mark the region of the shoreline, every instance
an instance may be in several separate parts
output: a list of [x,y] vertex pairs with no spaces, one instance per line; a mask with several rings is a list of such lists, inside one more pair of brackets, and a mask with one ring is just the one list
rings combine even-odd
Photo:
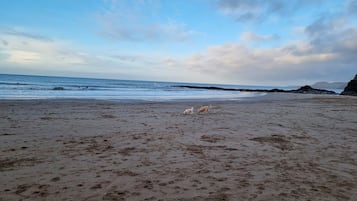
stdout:
[[[293,94],[269,94],[261,99],[241,101],[159,102],[146,102],[124,103],[115,101],[58,99],[54,100],[24,100],[14,101],[0,100],[0,182],[0,200],[74,200],[234,200],[356,200],[357,194],[354,189],[357,185],[355,178],[357,166],[356,152],[357,148],[357,98],[344,96]],[[184,109],[194,106],[195,110],[205,104],[213,106],[208,113],[188,115],[181,114]]]
[[337,94],[311,94],[293,93],[271,92],[244,92],[247,93],[257,94],[257,95],[235,98],[196,98],[164,99],[147,100],[143,99],[123,99],[117,98],[119,99],[101,98],[61,98],[33,98],[15,99],[17,98],[1,99],[0,97],[0,102],[10,102],[14,101],[18,102],[45,101],[53,102],[54,101],[59,102],[63,101],[64,102],[72,102],[70,101],[79,102],[83,101],[100,102],[127,103],[178,103],[201,102],[237,102],[258,101],[285,100],[302,99],[318,97],[324,98],[324,97],[328,98],[332,97],[347,98],[356,98],[353,96],[348,96]]

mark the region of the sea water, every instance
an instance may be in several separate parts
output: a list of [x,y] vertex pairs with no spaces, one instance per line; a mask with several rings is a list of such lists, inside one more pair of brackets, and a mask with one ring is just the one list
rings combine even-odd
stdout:
[[27,99],[90,99],[113,100],[119,100],[158,101],[183,100],[200,100],[204,99],[219,100],[240,100],[249,97],[253,97],[265,95],[265,93],[230,91],[199,89],[192,89],[177,87],[180,85],[211,87],[231,88],[270,89],[274,87],[254,86],[224,85],[212,84],[183,83],[171,82],[141,81],[105,79],[83,78],[61,77],[42,76],[14,75],[0,74],[0,99],[14,100]]

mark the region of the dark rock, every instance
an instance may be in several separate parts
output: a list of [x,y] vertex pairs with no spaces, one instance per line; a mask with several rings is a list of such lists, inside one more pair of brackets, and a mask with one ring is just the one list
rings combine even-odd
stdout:
[[317,89],[310,87],[312,86],[306,85],[304,86],[303,86],[296,90],[290,90],[290,92],[295,93],[313,94],[337,94],[333,91],[332,91],[321,89]]
[[174,87],[184,88],[197,89],[215,90],[231,91],[240,91],[237,89],[228,88],[214,87],[206,87],[200,86],[184,85],[179,85]]
[[268,90],[268,92],[287,92],[285,90],[279,89],[273,88],[275,89]]
[[347,85],[344,90],[341,94],[342,95],[348,95],[357,96],[357,73],[354,78],[354,79],[351,80]]
[[215,90],[232,91],[251,92],[268,92],[287,93],[297,93],[316,94],[337,94],[333,91],[325,90],[321,89],[317,89],[313,88],[312,87],[307,85],[299,88],[300,89],[295,90],[291,90],[273,89],[267,90],[269,89],[235,89],[231,88],[211,87],[195,86],[187,85],[180,85],[175,87],[178,87],[183,88],[198,89]]
[[62,87],[54,87],[53,90],[64,90],[64,88]]
[[278,89],[273,89],[269,90],[265,89],[237,89],[231,88],[213,87],[200,86],[184,85],[179,85],[174,87],[177,87],[182,88],[199,89],[214,90],[229,91],[233,91],[250,92],[285,92],[284,90]]

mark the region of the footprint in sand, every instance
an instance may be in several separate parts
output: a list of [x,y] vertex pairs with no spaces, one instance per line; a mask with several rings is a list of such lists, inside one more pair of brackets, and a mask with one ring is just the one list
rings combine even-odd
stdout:
[[111,191],[107,193],[103,196],[103,200],[118,201],[124,201],[127,196],[126,196],[128,193],[128,191],[123,191],[113,190],[115,191]]
[[202,135],[200,138],[201,142],[202,141],[213,143],[217,143],[216,142],[224,140],[225,138],[224,136],[216,135]]

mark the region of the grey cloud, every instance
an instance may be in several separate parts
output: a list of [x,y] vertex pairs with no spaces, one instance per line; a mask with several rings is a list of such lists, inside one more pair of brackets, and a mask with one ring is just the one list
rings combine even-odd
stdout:
[[217,5],[218,9],[222,12],[227,15],[233,16],[237,21],[244,21],[242,22],[251,21],[256,21],[254,22],[264,21],[267,17],[272,15],[285,16],[291,15],[295,11],[313,5],[317,5],[321,0],[298,0],[294,1],[278,0],[268,0],[270,1],[262,0],[218,0]]
[[2,44],[5,46],[7,46],[9,43],[5,40],[1,40]]
[[[342,81],[353,74],[355,74],[355,61],[350,62],[350,55],[335,52],[327,55],[323,52],[310,53],[308,48],[300,47],[300,44],[296,44],[290,52],[287,52],[287,47],[269,49],[263,50],[249,48],[245,48],[239,45],[214,47],[214,50],[209,50],[202,54],[200,58],[193,60],[194,58],[186,62],[186,66],[190,65],[192,69],[200,72],[204,74],[213,74],[218,78],[233,82],[261,84],[306,84],[315,82],[320,80],[335,81]],[[294,54],[294,51],[299,51],[299,55]]]
[[311,52],[320,52],[337,54],[346,61],[357,62],[357,57],[356,59],[357,51],[357,29],[338,22],[335,18],[321,18],[306,27],[305,31],[309,37],[309,43],[311,46]]
[[137,61],[138,58],[134,56],[122,55],[111,55],[112,58],[117,59],[124,62],[133,62]]
[[149,66],[156,66],[160,63],[159,59],[154,56],[143,55],[139,54],[114,54],[110,55],[107,55],[111,58],[117,61],[126,65],[144,65],[142,64]]
[[350,13],[348,14],[357,15],[357,0],[350,0],[347,5],[347,11]]
[[244,0],[219,0],[218,3],[218,8],[224,13],[228,15],[230,15],[236,18],[236,20],[241,21],[250,21],[255,20],[260,17],[261,14],[258,8],[262,6],[260,3],[260,0],[250,0],[252,1]]
[[35,34],[28,32],[26,32],[14,29],[15,28],[0,28],[0,33],[7,35],[18,36],[19,36],[35,40],[45,41],[47,42],[51,42],[54,41],[50,38],[42,35]]
[[317,37],[322,36],[320,35],[327,32],[331,32],[334,28],[330,19],[328,19],[325,17],[321,17],[309,25],[305,28],[305,32],[311,37]]
[[245,13],[244,13],[237,16],[236,21],[253,21],[259,19],[257,18],[261,18],[260,17],[253,13],[249,12]]
[[356,65],[357,61],[356,54],[357,56],[357,29],[350,28],[350,29],[343,30],[343,31],[334,35],[330,36],[330,38],[327,38],[326,41],[331,40],[336,40],[334,45],[331,41],[326,45],[329,45],[328,48],[331,48],[331,52],[338,53],[345,58],[344,62],[348,62],[353,63]]
[[[272,48],[262,49],[239,45],[240,44],[229,44],[212,47],[199,55],[195,55],[185,61],[186,65],[203,74],[210,74],[214,73],[215,76],[233,82],[247,83],[252,82],[265,84],[269,83],[302,84],[312,83],[323,80],[330,81],[344,81],[356,73],[357,56],[357,29],[350,25],[346,24],[335,18],[325,18],[317,20],[309,25],[305,30],[307,39],[293,42],[290,44]],[[253,39],[263,39],[265,37],[250,33],[246,37]]]

